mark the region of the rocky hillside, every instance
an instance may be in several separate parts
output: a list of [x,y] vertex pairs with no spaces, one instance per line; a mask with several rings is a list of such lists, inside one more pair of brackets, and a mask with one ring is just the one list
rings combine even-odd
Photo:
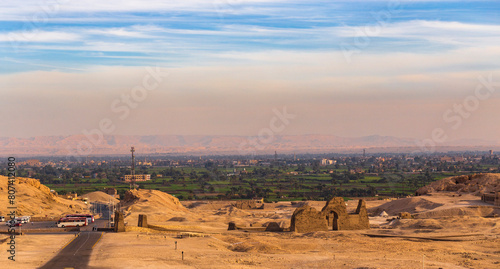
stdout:
[[434,192],[440,192],[445,191],[463,193],[471,193],[477,195],[494,191],[500,191],[500,174],[476,174],[472,175],[467,175],[451,177],[446,178],[439,180],[421,188],[416,191],[416,195],[422,195]]
[[[40,183],[38,180],[29,178],[16,178],[16,182],[15,186],[16,190],[16,197],[17,215],[22,216],[26,215],[33,216],[59,216],[71,213],[81,213],[86,211],[87,205],[80,201],[72,201],[57,197],[52,193],[48,187]],[[0,215],[5,216],[7,215],[8,199],[8,178],[4,176],[0,176]]]

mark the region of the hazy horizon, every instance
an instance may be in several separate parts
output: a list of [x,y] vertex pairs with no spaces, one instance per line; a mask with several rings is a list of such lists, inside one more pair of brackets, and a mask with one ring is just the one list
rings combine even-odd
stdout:
[[[343,1],[193,1],[148,1],[147,5],[129,1],[89,1],[54,4],[36,1],[0,4],[0,40],[2,64],[0,74],[2,127],[0,137],[25,137],[63,135],[80,135],[87,131],[105,128],[112,135],[222,135],[257,136],[271,130],[273,135],[296,135],[313,134],[358,137],[373,135],[435,140],[433,136],[446,137],[446,141],[473,139],[499,141],[500,121],[498,115],[500,83],[500,3],[493,1],[359,1],[354,4]],[[291,116],[283,121],[276,113],[285,111]]]
[[[279,134],[273,135],[278,137],[283,136],[297,137],[318,136],[323,136],[343,138],[351,139],[372,137],[377,138],[393,138],[407,140],[411,140],[413,139],[417,141],[421,140],[414,137],[403,137],[387,135],[381,135],[375,134],[359,136],[340,136],[333,134],[305,133],[303,134]],[[195,134],[191,135],[177,134],[134,134],[130,135],[124,134],[102,134],[105,136],[129,136],[150,137],[172,136],[193,137],[239,137],[243,138],[254,137],[259,137],[259,134],[247,135],[242,135],[226,134],[222,135],[212,134]],[[55,135],[25,136],[0,136],[0,138],[15,139],[26,139],[46,137],[71,137],[78,136],[85,137],[85,133],[75,133],[77,134]],[[467,141],[490,142],[500,145],[500,140],[489,139],[475,138],[461,138],[457,139],[450,139],[445,142]],[[91,134],[89,129],[89,136],[96,136],[95,132]]]

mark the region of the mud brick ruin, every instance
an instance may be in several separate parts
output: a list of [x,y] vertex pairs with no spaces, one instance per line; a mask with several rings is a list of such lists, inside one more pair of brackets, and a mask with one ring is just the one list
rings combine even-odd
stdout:
[[237,201],[235,205],[234,206],[239,209],[245,210],[256,209],[262,209],[264,208],[264,204],[262,202],[254,200],[244,200],[240,201]]
[[237,227],[235,223],[233,222],[229,222],[228,226],[228,230],[237,230]]
[[321,211],[317,211],[316,209],[306,205],[296,209],[292,215],[291,222],[290,231],[301,233],[320,231],[337,230],[352,230],[369,229],[369,221],[365,201],[360,199],[355,213],[347,213],[345,201],[342,197],[335,197],[328,201]]
[[482,194],[481,199],[483,202],[492,204],[496,206],[500,206],[500,192],[498,191],[494,192],[486,193]]
[[123,213],[122,213],[118,211],[115,212],[114,221],[114,231],[117,232],[125,232],[125,228],[124,219]]
[[147,215],[141,214],[138,217],[138,227],[148,228],[147,217]]

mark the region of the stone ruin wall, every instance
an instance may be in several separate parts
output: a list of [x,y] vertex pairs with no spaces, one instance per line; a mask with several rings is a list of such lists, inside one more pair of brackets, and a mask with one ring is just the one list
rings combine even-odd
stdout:
[[369,222],[366,208],[366,204],[364,200],[359,200],[356,212],[352,214],[347,213],[345,202],[342,197],[335,197],[328,201],[321,211],[319,211],[307,205],[297,208],[294,212],[292,216],[290,230],[300,233],[305,233],[318,231],[339,230],[350,230],[369,229]]
[[313,208],[307,205],[305,205],[295,210],[292,216],[291,222],[290,231],[294,231],[300,233],[305,233],[317,231],[328,231],[328,224],[326,219],[320,212]]

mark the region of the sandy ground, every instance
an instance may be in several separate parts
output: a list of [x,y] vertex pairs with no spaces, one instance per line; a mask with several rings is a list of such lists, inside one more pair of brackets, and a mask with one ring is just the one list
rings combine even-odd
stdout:
[[[403,210],[419,216],[415,219],[387,220],[393,217],[370,217],[371,229],[359,231],[333,231],[302,234],[287,232],[278,233],[264,232],[227,231],[228,222],[233,221],[242,227],[261,227],[272,221],[277,222],[284,227],[288,227],[292,213],[300,205],[287,202],[266,204],[264,210],[242,210],[234,208],[229,201],[209,202],[190,201],[181,203],[186,209],[175,211],[167,207],[163,217],[160,204],[148,208],[145,203],[139,207],[144,210],[154,210],[155,218],[148,219],[150,224],[158,225],[171,231],[160,231],[136,227],[135,214],[148,212],[134,212],[126,217],[128,233],[106,233],[95,247],[90,260],[90,268],[423,268],[470,268],[500,268],[500,217],[485,217],[494,214],[499,210],[481,202],[478,196],[445,193],[404,199],[368,201],[367,208],[373,213],[380,209],[387,210],[392,216]],[[72,239],[73,235],[22,235],[15,243],[18,251],[15,264],[7,260],[7,251],[0,251],[0,268],[36,268],[53,257],[59,249]],[[428,239],[453,235],[448,239],[457,241],[433,241]],[[320,209],[325,202],[313,201],[309,205]],[[358,201],[348,201],[348,210],[353,211]],[[155,204],[155,194],[141,202]],[[397,236],[393,237],[371,237],[366,234]],[[195,236],[179,238],[180,234],[187,233]],[[7,242],[1,242],[2,249],[7,249]],[[7,237],[0,234],[0,242]],[[175,241],[178,247],[175,251]]]
[[[254,268],[422,268],[422,259],[425,263],[425,268],[496,268],[500,263],[500,241],[498,236],[475,238],[470,241],[456,242],[442,242],[423,240],[412,240],[396,238],[370,238],[357,231],[347,232],[319,232],[308,234],[278,233],[252,233],[232,232],[200,238],[196,237],[180,239],[166,235],[156,234],[145,235],[137,232],[131,232],[119,234],[107,234],[96,248],[90,265],[96,268]],[[406,232],[405,235],[413,235],[413,232]],[[175,251],[175,241],[179,243]],[[182,251],[184,251],[184,260],[182,260]]]
[[[258,227],[271,221],[276,221],[288,228],[290,217],[296,207],[289,202],[266,204],[265,210],[241,210],[231,207],[229,202],[182,202],[189,212],[179,212],[179,217],[172,221],[149,222],[173,230],[203,233],[204,237],[177,238],[175,233],[162,233],[148,229],[133,229],[129,232],[117,234],[107,233],[95,248],[90,262],[91,268],[422,268],[423,263],[426,268],[498,268],[500,264],[500,219],[480,217],[476,211],[465,211],[464,215],[456,216],[453,208],[466,208],[472,206],[485,206],[477,196],[453,196],[451,193],[392,201],[368,201],[368,207],[373,209],[390,203],[391,209],[397,211],[397,205],[406,210],[414,208],[413,213],[438,212],[427,218],[387,221],[387,218],[373,217],[369,220],[373,229],[360,231],[334,231],[303,234],[232,231],[227,231],[227,222],[234,221],[241,227]],[[451,235],[463,237],[451,237],[452,241],[433,241],[424,239]],[[418,238],[389,237],[385,238],[369,237],[367,233]],[[353,211],[358,201],[348,201],[348,208]],[[325,202],[309,202],[314,207],[321,208]],[[176,240],[179,247],[175,251]],[[170,211],[168,218],[173,218]]]
[[37,235],[27,234],[20,236],[16,236],[16,253],[15,262],[8,259],[9,255],[6,250],[11,246],[7,245],[8,241],[3,242],[8,236],[2,234],[0,237],[1,246],[0,255],[0,268],[36,268],[42,265],[56,255],[59,250],[75,237],[73,234],[62,234],[54,235],[50,234],[44,235]]

